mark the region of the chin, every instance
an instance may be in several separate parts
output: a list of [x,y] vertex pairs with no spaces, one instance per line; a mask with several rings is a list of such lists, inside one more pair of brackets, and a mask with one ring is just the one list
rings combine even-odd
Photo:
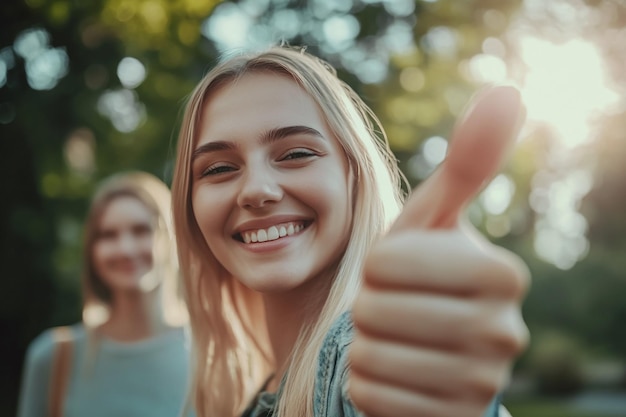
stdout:
[[142,291],[141,282],[140,277],[134,277],[126,279],[122,280],[118,280],[117,282],[113,282],[108,286],[116,291],[125,292],[135,292]]
[[245,277],[239,280],[243,285],[255,291],[266,294],[275,294],[289,292],[305,284],[309,280],[300,272],[286,272],[284,267],[279,271],[264,271],[260,273],[259,268],[255,268],[250,271],[250,273],[234,274],[235,277]]

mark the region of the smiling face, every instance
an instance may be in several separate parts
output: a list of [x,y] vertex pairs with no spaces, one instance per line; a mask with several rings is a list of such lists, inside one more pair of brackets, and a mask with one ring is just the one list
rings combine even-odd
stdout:
[[342,149],[327,127],[314,100],[288,77],[268,73],[250,73],[237,80],[223,86],[209,95],[202,113],[199,133],[193,154],[192,169],[192,203],[193,213],[209,249],[227,272],[248,287],[261,292],[281,292],[299,288],[336,265],[345,250],[351,223],[351,175]]
[[92,258],[94,271],[106,287],[114,294],[127,291],[137,291],[144,287],[148,274],[152,271],[154,262],[153,252],[154,234],[154,215],[140,200],[131,196],[119,196],[112,199],[104,209],[100,218],[92,248]]

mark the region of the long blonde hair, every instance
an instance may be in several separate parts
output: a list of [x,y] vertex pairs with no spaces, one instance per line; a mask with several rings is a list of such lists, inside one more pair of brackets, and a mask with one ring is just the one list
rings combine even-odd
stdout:
[[316,101],[332,133],[338,140],[346,156],[354,178],[353,221],[349,241],[333,277],[329,294],[317,320],[302,331],[292,351],[290,362],[277,404],[276,417],[313,416],[313,396],[317,359],[323,340],[331,325],[342,312],[350,309],[360,285],[362,262],[373,241],[382,233],[399,212],[403,197],[403,178],[377,118],[350,87],[339,79],[331,66],[301,49],[274,47],[264,52],[232,57],[219,63],[199,83],[188,99],[178,140],[177,157],[172,186],[174,222],[184,287],[194,342],[195,368],[193,395],[198,416],[235,416],[241,413],[263,381],[275,370],[267,335],[260,295],[229,278],[208,248],[196,221],[191,202],[191,156],[198,139],[199,124],[202,111],[212,92],[246,74],[260,72],[277,74],[294,81]]

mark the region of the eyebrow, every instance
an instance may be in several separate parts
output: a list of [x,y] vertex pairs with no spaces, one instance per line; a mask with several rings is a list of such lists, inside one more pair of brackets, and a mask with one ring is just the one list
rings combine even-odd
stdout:
[[[317,130],[308,126],[298,125],[290,126],[270,129],[262,133],[260,137],[259,142],[264,145],[273,143],[280,140],[296,135],[306,135],[315,136],[324,140],[324,136]],[[239,147],[235,144],[227,141],[216,141],[206,143],[196,148],[192,154],[192,162],[200,156],[207,153],[228,150],[233,150]]]

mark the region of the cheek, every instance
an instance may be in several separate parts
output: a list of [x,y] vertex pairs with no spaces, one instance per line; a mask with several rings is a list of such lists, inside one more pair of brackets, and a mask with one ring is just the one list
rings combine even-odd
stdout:
[[331,210],[336,215],[341,218],[349,217],[352,210],[352,206],[353,182],[349,169],[337,166],[334,171],[333,175],[329,175],[324,188],[323,192],[327,194],[327,199]]
[[[335,168],[335,172],[327,171],[327,175],[331,173],[333,175],[317,176],[315,181],[309,181],[306,187],[300,187],[300,194],[307,205],[313,208],[319,217],[323,228],[333,235],[333,240],[345,238],[350,230],[352,213],[352,184],[341,169]],[[320,178],[325,178],[321,182]],[[341,181],[336,179],[341,177]]]
[[108,257],[109,257],[110,249],[107,244],[103,242],[100,242],[93,245],[91,257],[94,264],[99,265],[105,262]]
[[337,181],[333,183],[333,195],[331,211],[333,215],[331,220],[341,241],[346,241],[349,237],[352,225],[353,208],[354,200],[354,191],[355,185],[350,169],[346,168],[341,171],[343,181]]
[[163,239],[160,239],[150,236],[148,237],[142,238],[140,243],[142,250],[141,252],[144,257],[149,258],[150,262],[154,257],[159,258],[165,255],[166,244]]
[[92,246],[91,256],[90,260],[93,268],[96,274],[101,277],[106,276],[106,267],[107,261],[110,257],[107,253],[109,252],[105,244],[99,243]]
[[207,244],[211,247],[211,241],[218,237],[221,238],[222,234],[221,232],[227,221],[229,212],[224,196],[220,196],[219,193],[210,193],[201,189],[193,193],[192,200],[192,211],[196,222]]

